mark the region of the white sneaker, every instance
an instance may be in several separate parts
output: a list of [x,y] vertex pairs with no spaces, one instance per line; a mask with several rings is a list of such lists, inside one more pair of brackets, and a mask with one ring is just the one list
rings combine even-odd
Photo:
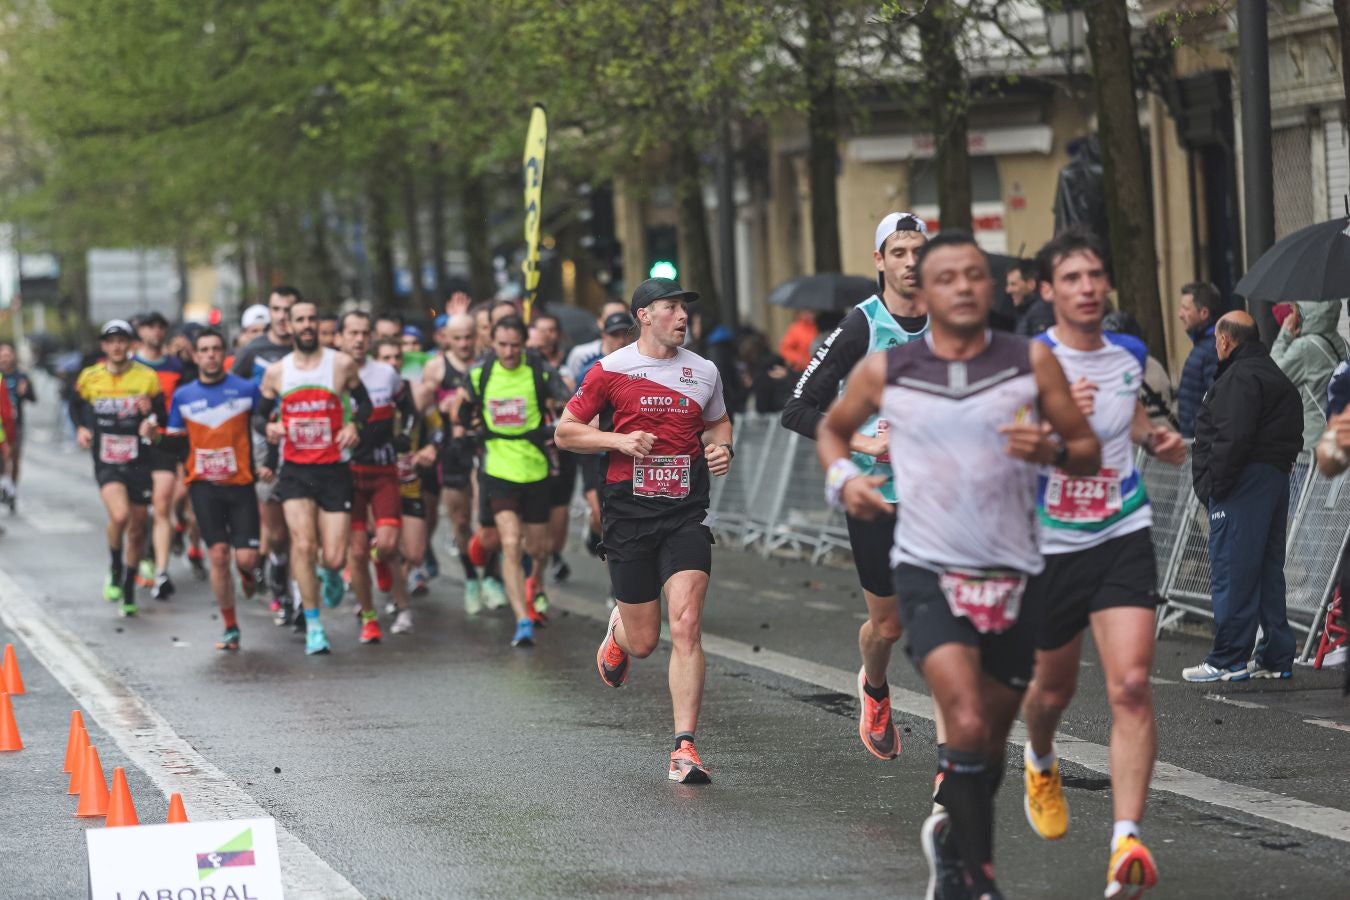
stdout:
[[1247,680],[1251,675],[1246,664],[1236,665],[1228,669],[1220,669],[1213,666],[1206,661],[1196,666],[1183,669],[1182,676],[1186,682],[1197,683],[1206,683],[1222,681],[1240,681]]
[[398,608],[395,602],[391,599],[386,602],[384,611],[387,616],[393,616],[398,612]]
[[1249,677],[1253,679],[1261,679],[1284,680],[1292,678],[1292,671],[1286,670],[1283,671],[1270,669],[1259,663],[1254,659],[1247,663],[1247,669]]
[[390,628],[391,633],[396,634],[407,634],[412,632],[413,628],[413,615],[411,609],[404,609],[398,611],[397,615],[394,622]]
[[482,590],[482,583],[477,580],[472,580],[465,583],[464,604],[466,615],[475,616],[479,614],[483,607]]

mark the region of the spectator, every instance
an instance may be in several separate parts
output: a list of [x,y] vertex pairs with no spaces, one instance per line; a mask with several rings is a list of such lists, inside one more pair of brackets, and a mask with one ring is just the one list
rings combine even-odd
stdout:
[[815,314],[810,311],[803,310],[798,312],[796,317],[785,333],[779,345],[778,354],[791,368],[799,373],[805,369],[811,358],[813,345],[818,333]]
[[[1197,498],[1209,508],[1212,606],[1215,618],[1215,641],[1205,661],[1182,672],[1188,683],[1291,677],[1296,642],[1286,618],[1284,562],[1291,471],[1302,445],[1303,422],[1297,389],[1271,359],[1260,339],[1254,320],[1246,312],[1236,311],[1224,315],[1216,325],[1216,350],[1220,361],[1218,378],[1197,411],[1191,473]],[[1258,625],[1265,635],[1252,656]]]
[[[1164,426],[1176,430],[1176,392],[1163,364],[1150,354],[1145,363],[1143,381],[1139,388],[1139,398],[1155,427]],[[1143,342],[1144,338],[1142,329],[1133,315],[1125,310],[1117,310],[1107,314],[1103,321],[1104,330],[1132,335]]]
[[[1038,271],[1034,260],[1020,261],[1017,269],[1021,277],[1021,284],[1026,288],[1017,311],[1016,333],[1029,337],[1034,337],[1054,326],[1055,317],[1052,303],[1043,297],[1040,290],[1042,280],[1049,282],[1051,273]],[[1013,279],[1011,270],[1009,280]],[[1022,263],[1030,263],[1028,267]]]
[[730,327],[718,323],[707,335],[705,357],[714,363],[720,374],[723,384],[724,400],[730,415],[734,417],[744,412],[749,394],[749,379],[744,371],[739,358],[736,335]]
[[1216,377],[1218,362],[1215,340],[1215,324],[1223,312],[1223,304],[1218,290],[1212,283],[1191,283],[1183,286],[1178,316],[1194,345],[1184,364],[1177,391],[1178,425],[1183,438],[1194,438],[1196,429],[1196,412]]
[[1326,423],[1323,408],[1331,378],[1338,365],[1350,356],[1350,350],[1338,332],[1341,309],[1339,302],[1331,303],[1296,303],[1284,319],[1270,352],[1271,357],[1298,390],[1303,406],[1303,445],[1305,449],[1312,449],[1323,432]]
[[750,330],[742,335],[739,342],[740,359],[749,376],[749,389],[757,413],[776,413],[782,411],[792,393],[796,379],[782,356],[771,351],[767,338],[760,331]]

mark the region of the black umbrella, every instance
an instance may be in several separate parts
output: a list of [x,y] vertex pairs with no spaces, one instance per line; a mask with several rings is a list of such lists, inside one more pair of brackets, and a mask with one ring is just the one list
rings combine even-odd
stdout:
[[1350,297],[1350,215],[1307,227],[1279,241],[1256,261],[1238,283],[1234,292],[1249,301],[1266,302],[1303,302],[1336,301]]
[[767,297],[770,304],[794,309],[829,311],[842,310],[866,299],[878,291],[876,279],[859,276],[851,276],[838,273],[822,273],[795,278],[774,288]]

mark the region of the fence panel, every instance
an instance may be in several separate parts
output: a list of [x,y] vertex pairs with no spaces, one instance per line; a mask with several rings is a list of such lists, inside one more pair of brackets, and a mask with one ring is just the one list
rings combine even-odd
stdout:
[[774,432],[780,430],[776,417],[746,415],[738,420],[734,447],[736,459],[727,475],[714,481],[722,481],[711,509],[713,513],[711,526],[718,535],[729,540],[741,539],[750,525],[750,502],[765,471],[770,465],[769,455]]
[[1345,475],[1330,480],[1317,473],[1309,481],[1309,493],[1290,529],[1285,570],[1286,580],[1286,606],[1291,624],[1303,631],[1311,629],[1331,588],[1350,529],[1350,505],[1340,502],[1345,483]]
[[[827,527],[838,515],[826,503],[824,493],[825,478],[818,461],[815,441],[798,439],[793,447],[791,454],[781,456],[791,474],[785,483],[779,512],[761,548],[764,555],[787,548],[818,561],[818,552]],[[842,517],[838,517],[838,524],[842,527]]]

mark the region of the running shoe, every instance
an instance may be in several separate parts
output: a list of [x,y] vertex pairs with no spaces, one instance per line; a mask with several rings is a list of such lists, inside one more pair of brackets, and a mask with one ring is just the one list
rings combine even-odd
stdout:
[[481,581],[475,579],[466,581],[464,595],[464,603],[466,616],[476,616],[483,609],[483,585]]
[[382,592],[388,592],[392,590],[393,584],[393,572],[388,563],[379,559],[375,548],[371,548],[371,557],[375,574],[377,588]]
[[486,576],[482,581],[483,602],[486,609],[491,610],[500,609],[508,605],[504,587],[499,580],[491,576]]
[[387,616],[393,616],[397,613],[398,609],[397,605],[392,598],[385,603],[384,611]]
[[1197,683],[1208,683],[1222,681],[1243,681],[1251,677],[1246,664],[1237,664],[1225,669],[1219,669],[1205,661],[1198,665],[1183,669],[1182,676],[1186,682]]
[[708,784],[711,780],[707,768],[700,759],[692,742],[686,740],[681,743],[680,747],[671,753],[667,779],[683,784]]
[[556,583],[566,582],[570,578],[571,570],[567,562],[559,555],[554,555],[550,564],[547,569],[549,578]]
[[931,814],[924,822],[921,831],[921,847],[930,867],[930,875],[924,900],[965,900],[967,893],[959,852],[952,837],[948,813],[943,810]]
[[438,559],[429,541],[424,556],[424,569],[427,580],[438,578],[440,573]]
[[217,650],[226,651],[238,651],[240,648],[240,631],[238,627],[230,627],[225,629],[222,638],[217,642],[215,646]]
[[200,547],[190,546],[187,550],[187,558],[194,576],[198,580],[204,580],[208,577],[208,573],[203,552]]
[[1263,664],[1253,660],[1247,664],[1248,676],[1252,679],[1262,679],[1287,680],[1292,678],[1292,670],[1277,670],[1268,668]]
[[629,656],[617,643],[614,638],[614,631],[620,620],[620,611],[616,608],[611,612],[605,636],[598,649],[596,659],[598,671],[603,682],[614,689],[620,687],[625,683],[629,668]]
[[330,653],[330,647],[322,624],[316,620],[309,624],[306,630],[306,646],[305,651],[307,655],[318,655]]
[[124,598],[123,588],[110,573],[105,578],[103,589],[103,597],[107,602],[120,603]]
[[155,582],[155,578],[156,574],[154,566],[154,561],[149,559],[142,559],[139,565],[136,580],[137,585],[141,587],[152,587]]
[[1027,819],[1035,833],[1046,840],[1057,840],[1063,837],[1069,825],[1069,810],[1064,796],[1058,761],[1057,759],[1047,772],[1042,773],[1029,763],[1024,764],[1024,779],[1025,783],[1024,806]]
[[391,633],[396,634],[408,634],[412,632],[413,628],[413,615],[411,609],[403,609],[398,612],[390,629]]
[[534,623],[528,619],[522,619],[518,621],[515,633],[511,641],[512,647],[530,647],[534,645]]
[[133,600],[129,602],[123,602],[120,607],[120,615],[125,618],[135,617],[138,613],[138,606]]
[[901,743],[898,729],[893,720],[889,688],[885,699],[878,701],[869,696],[864,689],[866,682],[865,669],[860,669],[857,682],[857,690],[861,705],[859,727],[860,738],[870,753],[879,759],[888,760],[896,758],[901,753]]
[[270,604],[274,624],[279,627],[283,627],[291,624],[292,618],[292,609],[289,603],[280,598],[273,598]]
[[1156,865],[1147,847],[1136,836],[1125,836],[1110,857],[1107,875],[1107,885],[1104,896],[1108,898],[1127,898],[1131,900],[1141,897],[1144,891],[1155,886],[1158,880]]
[[301,606],[297,606],[293,608],[292,617],[292,629],[295,634],[305,634],[307,629],[307,620]]
[[471,563],[476,566],[484,566],[487,562],[488,553],[482,545],[481,530],[475,532],[471,537],[465,551]]
[[324,605],[331,609],[337,608],[341,604],[345,591],[342,575],[339,571],[319,566],[317,570],[321,586],[321,595]]
[[537,580],[532,575],[525,580],[525,593],[527,613],[532,622],[539,626],[544,626],[547,622],[547,615],[548,601]]
[[361,626],[359,639],[361,644],[376,644],[380,643],[383,635],[382,630],[377,619],[373,617],[364,621]]
[[410,570],[407,579],[407,587],[409,595],[415,597],[425,596],[428,592],[428,579],[423,567],[418,567]]
[[167,572],[159,572],[154,581],[152,595],[155,600],[163,602],[167,601],[173,596],[176,591],[175,587]]

